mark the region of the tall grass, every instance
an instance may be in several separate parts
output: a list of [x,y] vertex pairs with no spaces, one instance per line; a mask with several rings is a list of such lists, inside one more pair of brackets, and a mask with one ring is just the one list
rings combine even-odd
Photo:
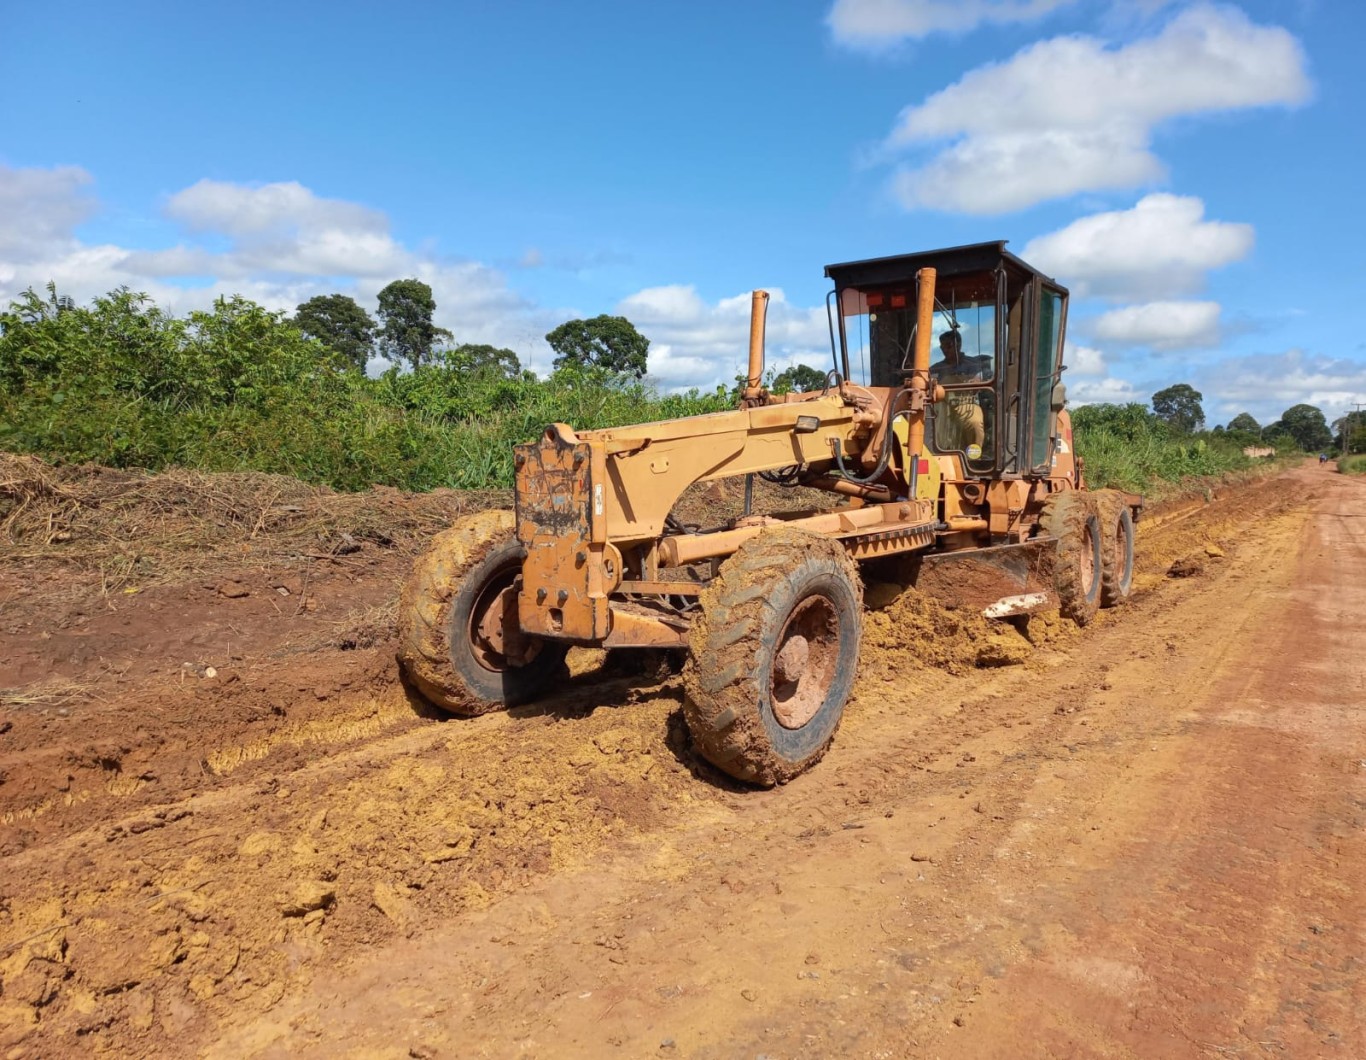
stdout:
[[1254,461],[1243,455],[1241,441],[1210,432],[1188,435],[1177,432],[1140,404],[1083,406],[1072,413],[1076,450],[1085,460],[1087,482],[1094,488],[1112,488],[1145,493],[1161,482],[1177,482],[1187,477],[1211,475],[1250,467]]
[[1354,454],[1339,458],[1337,464],[1339,472],[1346,474],[1366,474],[1366,454]]

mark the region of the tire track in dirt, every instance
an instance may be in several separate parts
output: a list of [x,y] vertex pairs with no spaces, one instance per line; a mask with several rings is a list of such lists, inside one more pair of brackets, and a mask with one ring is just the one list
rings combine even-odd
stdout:
[[[1316,884],[1330,909],[1302,908],[1337,933],[1337,978],[1308,975],[1282,925],[1262,923],[1260,902],[1295,902],[1313,875],[1303,863],[1265,879],[1302,841],[1303,813],[1248,799],[1247,778],[1264,768],[1281,780],[1308,774],[1297,802],[1320,800],[1340,829],[1343,800],[1324,796],[1340,774],[1305,753],[1287,760],[1209,739],[1212,723],[1190,692],[1214,684],[1203,700],[1218,703],[1227,682],[1247,682],[1246,650],[1280,605],[1262,589],[1290,583],[1282,555],[1304,523],[1302,513],[1263,513],[1231,564],[1141,600],[1126,620],[1106,622],[1059,665],[945,680],[935,691],[959,699],[909,719],[863,702],[857,739],[839,741],[820,771],[747,800],[723,821],[648,838],[603,867],[546,881],[520,896],[367,958],[220,1039],[215,1055],[329,1055],[406,1045],[418,1055],[643,1055],[664,1049],[688,1056],[777,1055],[1227,1055],[1269,1040],[1297,1056],[1361,1030],[1341,1001],[1361,991],[1349,957],[1353,925],[1341,882],[1320,874]],[[1212,1014],[1257,1004],[1256,979],[1278,991],[1297,981],[1308,999],[1282,1009],[1274,1038],[1235,1033]],[[1238,894],[1257,895],[1259,903],[1240,909]],[[1183,546],[1167,541],[1148,560]]]
[[[1185,703],[1175,690],[1154,710],[1119,693],[1112,681],[1119,666],[1151,675],[1154,655],[1168,666],[1169,645],[1186,630],[1191,614],[1150,596],[1123,622],[1107,622],[1063,679],[1041,687],[1037,675],[1062,668],[1041,660],[1037,672],[996,671],[966,679],[936,678],[942,705],[904,718],[904,702],[859,703],[856,739],[841,739],[820,770],[777,792],[756,793],[725,820],[638,843],[608,867],[554,880],[453,927],[361,960],[356,969],[220,1041],[219,1055],[347,1051],[359,1055],[393,1041],[430,1054],[597,1056],[610,1047],[630,1056],[656,1052],[663,1040],[677,1041],[681,1056],[733,1056],[739,1053],[899,1056],[943,1043],[946,1056],[977,1049],[981,1036],[962,1037],[987,986],[1021,954],[1048,946],[1067,910],[1048,896],[1045,874],[1063,862],[1064,879],[1073,871],[1043,832],[1064,798],[1073,841],[1091,843],[1091,821],[1106,821],[1106,801],[1127,790],[1136,769],[1152,781],[1166,767],[1147,761],[1149,743],[1179,737]],[[1002,901],[996,876],[1020,877],[1035,885]],[[1179,660],[1187,680],[1211,663],[1207,655]],[[1097,759],[1084,774],[1094,782],[1078,791],[1078,755]],[[1268,529],[1290,534],[1300,515]],[[1207,611],[1227,613],[1227,600],[1213,600]],[[1053,908],[1041,924],[1035,904]],[[1123,986],[1123,966],[1111,974]]]
[[[907,641],[890,636],[870,648],[849,716],[829,760],[814,773],[777,792],[742,792],[691,757],[680,721],[677,682],[655,687],[585,674],[569,691],[540,707],[470,722],[433,723],[380,675],[325,701],[304,681],[260,682],[286,701],[290,716],[255,738],[236,729],[195,749],[196,759],[218,763],[217,773],[184,774],[177,798],[156,800],[146,792],[91,808],[10,857],[0,913],[0,1028],[24,1052],[70,1049],[76,1041],[126,1051],[193,1052],[223,1025],[273,1011],[287,992],[298,997],[318,972],[353,957],[363,970],[377,947],[452,923],[480,932],[483,916],[532,917],[507,938],[535,930],[545,918],[500,899],[546,880],[570,905],[594,886],[593,867],[625,844],[627,863],[648,866],[643,888],[680,890],[659,907],[674,909],[680,925],[715,896],[695,893],[693,845],[716,849],[709,867],[727,869],[713,889],[726,906],[758,902],[756,926],[778,932],[754,876],[753,850],[769,854],[768,873],[798,852],[829,844],[900,851],[908,818],[935,866],[969,825],[994,836],[1018,809],[1013,787],[984,801],[976,793],[992,769],[1035,769],[1039,762],[1066,761],[1054,747],[1078,698],[1105,681],[1111,662],[1092,659],[1085,678],[1073,678],[1071,653],[1100,654],[1107,634],[1167,606],[1162,592],[1139,601],[1133,620],[1100,622],[1099,640],[1053,640],[1022,670],[973,670],[997,634],[941,613],[928,616],[906,597],[886,607],[906,622]],[[1265,484],[1215,504],[1188,538],[1143,541],[1140,562],[1158,582],[1168,558],[1247,520],[1248,511],[1290,500]],[[506,1022],[494,1040],[509,1041],[518,1004],[545,1002],[528,984],[524,955],[509,947],[522,971],[500,996],[517,1003],[472,1008]],[[592,951],[612,955],[623,908],[619,897],[607,909],[617,924]],[[1018,688],[1049,680],[1049,695],[1021,704]],[[963,676],[927,667],[948,659]],[[529,980],[543,987],[556,978],[548,971]],[[615,1011],[630,1013],[635,1004],[624,994]],[[1050,630],[1030,630],[1047,645]]]

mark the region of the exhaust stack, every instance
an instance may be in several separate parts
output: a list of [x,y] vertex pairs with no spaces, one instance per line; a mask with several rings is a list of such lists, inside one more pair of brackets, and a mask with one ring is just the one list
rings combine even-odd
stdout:
[[752,297],[751,324],[749,349],[748,372],[743,398],[748,401],[758,399],[761,393],[764,368],[764,357],[766,314],[769,293],[764,290],[754,290]]
[[917,460],[924,443],[925,415],[927,402],[935,399],[929,381],[930,347],[935,295],[936,269],[926,267],[917,272],[918,286],[917,326],[911,373],[908,384],[910,390],[909,411],[908,451],[912,462]]

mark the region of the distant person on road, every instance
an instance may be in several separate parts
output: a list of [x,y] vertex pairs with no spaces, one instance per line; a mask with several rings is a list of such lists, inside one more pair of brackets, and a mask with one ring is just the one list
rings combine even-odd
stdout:
[[[950,391],[945,400],[947,415],[936,422],[935,443],[942,450],[958,450],[966,452],[970,459],[981,459],[988,429],[978,390]],[[955,328],[938,336],[942,358],[930,366],[931,380],[942,385],[988,382],[993,369],[991,356],[963,357],[962,352],[962,337]]]
[[1320,453],[1318,459],[1321,466],[1325,464],[1329,460],[1328,456],[1324,453]]

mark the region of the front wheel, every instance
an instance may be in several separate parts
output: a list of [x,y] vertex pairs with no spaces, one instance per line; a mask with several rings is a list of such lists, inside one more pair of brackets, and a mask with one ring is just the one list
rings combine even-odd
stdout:
[[1085,491],[1066,490],[1051,495],[1046,499],[1040,521],[1041,530],[1058,539],[1054,585],[1059,597],[1061,613],[1079,626],[1086,626],[1096,614],[1100,604],[1102,580],[1102,533],[1098,507],[1093,496]]
[[399,659],[409,679],[433,704],[458,715],[477,715],[534,699],[564,674],[565,644],[524,635],[517,614],[517,585],[526,551],[514,534],[514,515],[507,511],[488,511],[459,520],[452,528],[438,535],[403,584],[399,614]]
[[710,762],[737,779],[766,786],[786,782],[815,764],[825,753],[839,725],[856,676],[862,621],[861,583],[855,565],[838,541],[788,528],[774,528],[743,544],[700,597],[700,613],[690,633],[689,656],[684,672],[685,717],[697,749]]

